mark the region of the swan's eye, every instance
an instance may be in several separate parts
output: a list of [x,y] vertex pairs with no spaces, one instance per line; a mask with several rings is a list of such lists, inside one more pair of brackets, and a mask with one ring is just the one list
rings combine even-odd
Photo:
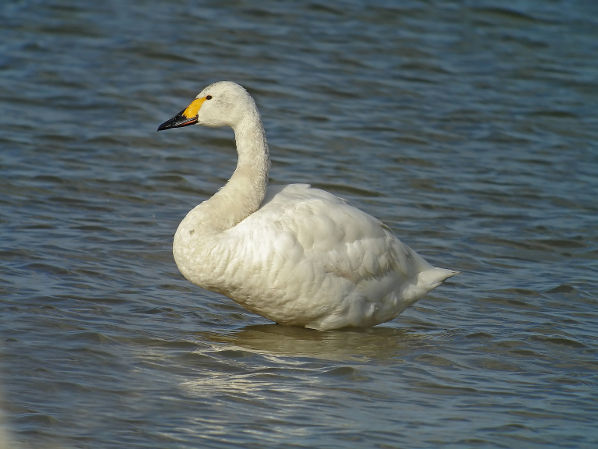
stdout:
[[205,98],[207,99],[205,100],[209,100],[213,98],[212,97],[211,95],[207,95]]

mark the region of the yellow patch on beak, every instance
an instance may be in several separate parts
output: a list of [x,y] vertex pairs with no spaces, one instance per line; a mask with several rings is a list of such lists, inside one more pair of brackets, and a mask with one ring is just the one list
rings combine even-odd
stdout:
[[202,104],[205,100],[207,98],[203,97],[202,98],[198,98],[192,101],[187,108],[183,111],[182,115],[186,117],[187,118],[193,118],[197,116],[200,108]]

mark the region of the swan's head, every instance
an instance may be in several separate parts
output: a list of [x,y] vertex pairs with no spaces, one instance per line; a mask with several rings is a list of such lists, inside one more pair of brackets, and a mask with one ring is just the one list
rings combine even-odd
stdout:
[[158,127],[158,131],[166,129],[181,127],[196,124],[212,127],[230,126],[234,128],[245,116],[257,113],[254,101],[249,94],[242,86],[230,81],[221,81],[212,84],[203,89],[187,107],[172,118],[163,123]]

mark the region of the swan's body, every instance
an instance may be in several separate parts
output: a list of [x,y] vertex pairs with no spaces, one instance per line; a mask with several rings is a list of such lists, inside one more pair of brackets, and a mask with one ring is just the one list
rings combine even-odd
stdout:
[[254,101],[242,87],[234,83],[224,81],[207,86],[186,109],[160,126],[158,130],[195,124],[210,126],[231,126],[234,130],[238,156],[237,168],[227,184],[214,195],[191,210],[180,224],[174,237],[173,254],[179,270],[190,281],[206,289],[224,294],[246,308],[280,324],[296,325],[323,330],[351,327],[366,327],[388,321],[456,272],[433,267],[420,256],[393,236],[389,229],[376,219],[329,193],[303,184],[293,184],[281,187],[267,187],[269,156],[264,130]]

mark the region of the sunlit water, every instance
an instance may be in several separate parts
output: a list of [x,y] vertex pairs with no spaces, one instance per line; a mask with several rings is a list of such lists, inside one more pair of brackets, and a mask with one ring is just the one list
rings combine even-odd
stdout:
[[[593,2],[558,1],[472,2],[206,2],[8,1],[0,5],[0,179],[0,305],[0,388],[10,448],[263,448],[390,448],[423,447],[589,448],[598,446],[597,332],[598,242],[598,9]],[[279,327],[183,280],[171,257],[171,238],[184,213],[223,184],[234,168],[235,158],[231,131],[192,128],[157,134],[156,126],[184,107],[204,85],[223,78],[246,84],[259,103],[271,146],[273,183],[308,182],[344,197],[384,221],[407,243],[435,264],[463,271],[395,320],[370,330],[325,332]]]

